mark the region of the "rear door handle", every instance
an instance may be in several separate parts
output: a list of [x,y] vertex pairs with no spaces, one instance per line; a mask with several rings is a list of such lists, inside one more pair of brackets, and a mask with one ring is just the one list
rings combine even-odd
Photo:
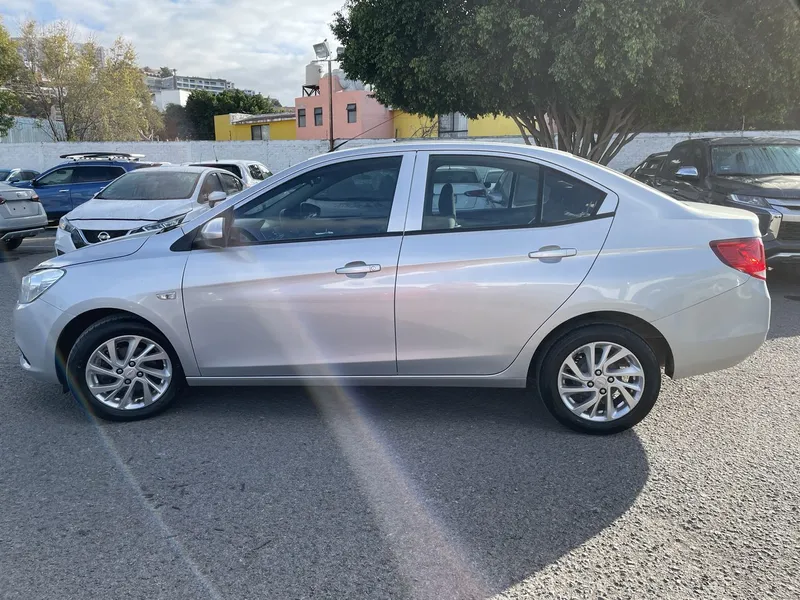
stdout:
[[545,246],[536,251],[528,253],[528,258],[541,260],[544,262],[557,262],[564,258],[578,255],[577,254],[577,248],[562,248],[558,246]]
[[363,277],[370,273],[379,272],[382,267],[378,264],[367,264],[362,261],[349,262],[343,267],[338,268],[334,271],[338,274],[342,274],[351,277]]

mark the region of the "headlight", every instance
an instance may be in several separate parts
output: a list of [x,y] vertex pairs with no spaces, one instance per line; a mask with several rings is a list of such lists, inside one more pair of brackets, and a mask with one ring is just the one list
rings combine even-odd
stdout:
[[72,233],[75,229],[75,228],[66,217],[61,217],[59,221],[58,228],[68,233]]
[[179,226],[185,217],[185,214],[174,217],[146,225],[139,228],[135,229],[130,232],[132,234],[144,232],[158,232],[167,230]]
[[730,194],[729,197],[733,202],[749,206],[770,208],[770,205],[766,198],[759,196],[754,196],[734,194]]
[[23,277],[21,287],[19,299],[19,304],[26,304],[32,302],[46,291],[65,275],[65,271],[60,269],[46,269],[34,272]]

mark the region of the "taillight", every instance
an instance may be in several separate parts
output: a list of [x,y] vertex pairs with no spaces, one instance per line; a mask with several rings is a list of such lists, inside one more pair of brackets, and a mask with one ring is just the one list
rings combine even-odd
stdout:
[[752,238],[746,238],[710,241],[710,246],[719,259],[728,266],[759,279],[766,279],[766,262],[764,246],[761,238],[756,237]]
[[4,198],[0,197],[0,205],[5,204],[6,200]]
[[38,195],[34,194],[33,194],[30,199],[30,200],[34,202],[38,202],[40,201],[40,197]]

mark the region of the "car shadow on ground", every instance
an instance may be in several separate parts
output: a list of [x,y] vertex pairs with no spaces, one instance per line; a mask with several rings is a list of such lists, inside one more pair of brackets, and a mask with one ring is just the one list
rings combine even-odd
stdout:
[[768,339],[782,338],[800,336],[800,267],[796,268],[786,268],[769,272],[767,280],[772,301],[771,327],[768,335]]
[[648,479],[648,461],[635,432],[608,437],[583,436],[563,429],[525,391],[409,388],[268,388],[192,389],[166,414],[150,421],[102,426],[145,494],[164,515],[168,525],[223,594],[237,589],[265,597],[306,597],[323,588],[333,597],[486,598],[531,575],[597,534],[627,511]]

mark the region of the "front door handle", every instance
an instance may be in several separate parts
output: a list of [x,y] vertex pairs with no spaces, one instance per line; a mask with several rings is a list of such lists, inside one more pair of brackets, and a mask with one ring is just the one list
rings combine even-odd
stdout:
[[68,193],[69,191],[69,189],[63,189],[58,191],[60,193]]
[[569,257],[577,255],[577,248],[562,248],[558,246],[545,246],[536,251],[528,253],[528,257],[532,259],[537,259],[543,262],[558,262],[563,258]]
[[357,278],[364,277],[369,273],[379,272],[382,267],[378,264],[367,264],[362,261],[349,262],[343,267],[338,268],[334,271],[338,274],[342,274],[351,277],[355,277]]
[[677,188],[673,188],[672,191],[674,193],[679,193],[680,190]]

